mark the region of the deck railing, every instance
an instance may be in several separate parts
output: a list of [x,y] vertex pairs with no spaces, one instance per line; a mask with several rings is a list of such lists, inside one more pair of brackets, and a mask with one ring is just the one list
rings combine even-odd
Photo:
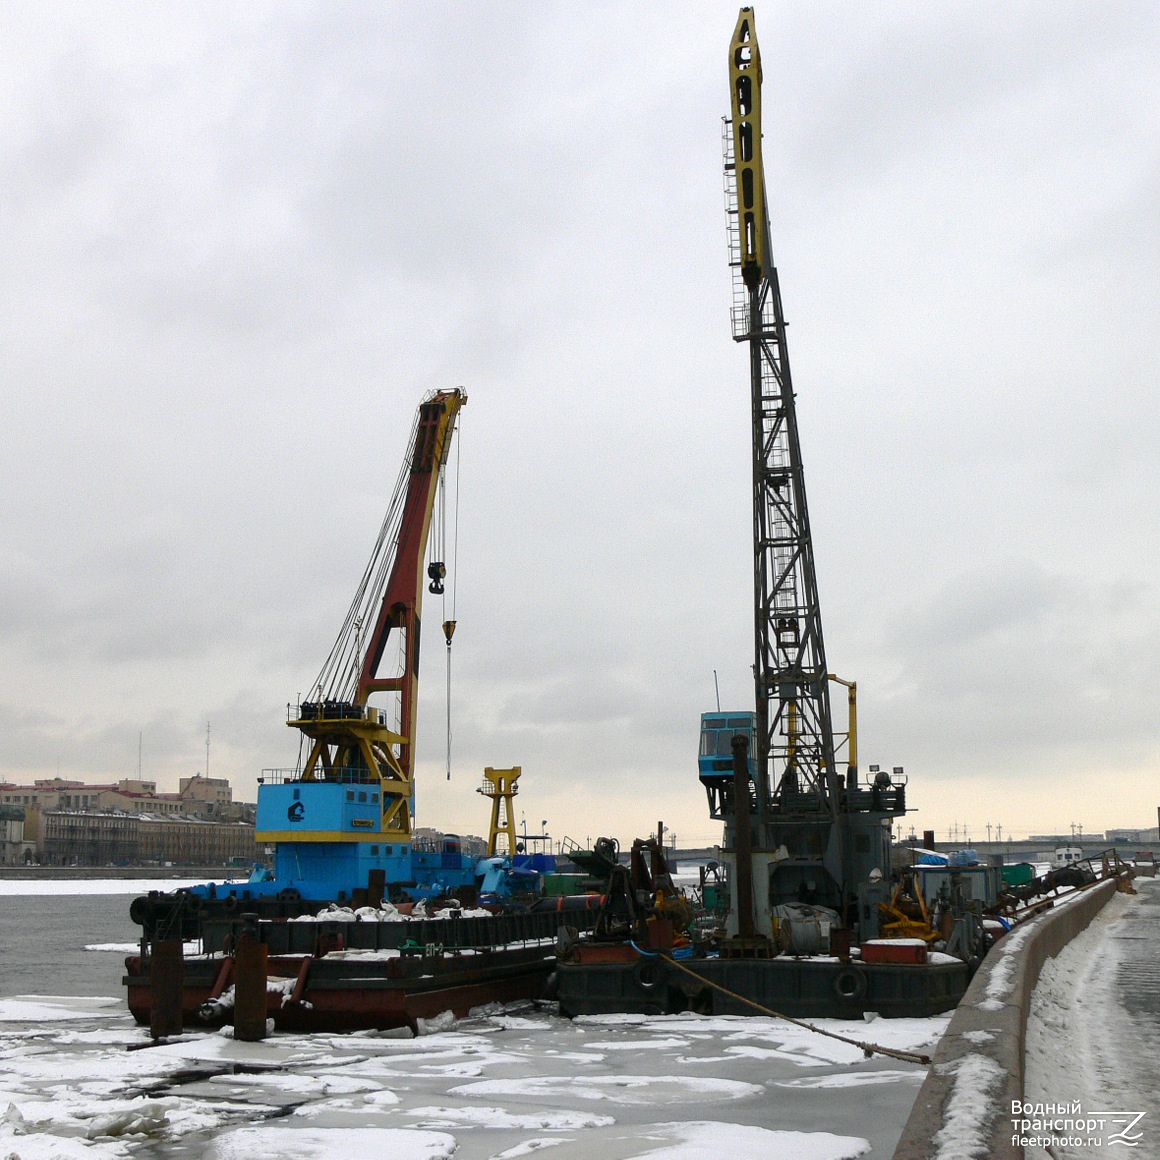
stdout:
[[335,767],[329,770],[319,770],[314,778],[304,782],[301,770],[271,768],[262,770],[258,780],[259,784],[274,785],[293,783],[313,784],[320,783],[364,784],[378,785],[380,779],[371,771],[365,768],[353,767]]

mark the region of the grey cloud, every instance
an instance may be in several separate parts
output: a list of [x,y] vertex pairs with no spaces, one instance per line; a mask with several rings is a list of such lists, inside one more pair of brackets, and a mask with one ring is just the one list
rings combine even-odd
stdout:
[[[36,22],[17,6],[0,7],[2,221],[0,340],[6,453],[0,464],[0,655],[22,711],[49,715],[15,731],[0,765],[97,773],[156,721],[155,772],[174,779],[200,760],[207,715],[223,762],[240,780],[295,756],[283,705],[312,678],[337,629],[394,481],[417,398],[432,386],[465,385],[455,735],[463,762],[527,761],[544,799],[566,802],[581,767],[591,798],[615,801],[624,826],[654,826],[658,809],[688,832],[709,833],[693,761],[698,712],[711,706],[714,667],[727,704],[751,698],[748,403],[745,358],[730,340],[718,149],[727,44],[737,6],[677,4],[643,36],[639,13],[614,6],[455,5],[436,35],[425,9],[310,4],[137,6],[131,15],[63,4]],[[866,752],[915,769],[914,803],[926,777],[970,797],[980,767],[1008,769],[1046,790],[1062,767],[1134,771],[1148,732],[1155,649],[1155,372],[1147,341],[1154,277],[1155,17],[1135,4],[1059,14],[1032,4],[760,9],[772,197],[831,667],[860,681]],[[420,749],[441,765],[442,666],[437,630],[427,629]],[[1068,806],[1117,825],[1107,791]],[[85,707],[83,729],[53,717],[64,695]]]

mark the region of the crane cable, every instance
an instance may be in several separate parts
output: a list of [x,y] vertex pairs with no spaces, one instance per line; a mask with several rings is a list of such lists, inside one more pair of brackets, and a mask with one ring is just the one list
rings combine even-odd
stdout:
[[823,1028],[809,1022],[789,1016],[766,1007],[694,971],[679,961],[666,955],[661,957],[657,952],[647,952],[632,942],[631,945],[641,956],[651,958],[664,958],[667,966],[674,967],[701,983],[770,1017],[778,1019],[823,1036],[859,1048],[867,1059],[876,1054],[928,1066],[932,1063],[931,1057],[922,1053],[892,1048],[851,1038]]
[[[446,725],[446,779],[450,782],[451,774],[451,638],[447,631],[448,621],[446,605],[446,585],[441,583],[439,589],[441,601],[443,628],[446,641],[446,682],[445,703]],[[438,514],[437,519],[437,537],[436,554],[438,559],[444,563],[443,571],[446,575],[446,520],[447,516],[446,499],[446,473],[445,466],[440,466],[437,499]]]
[[[459,477],[460,454],[459,428],[458,424],[454,432],[455,446],[455,479],[453,517],[451,571],[452,606],[450,619],[446,613],[446,593],[445,586],[442,598],[444,619],[442,625],[446,642],[446,780],[451,780],[452,725],[452,692],[451,659],[452,640],[456,625]],[[445,487],[446,475],[444,470],[440,480],[441,514],[442,527],[441,531],[444,553],[446,548],[446,525],[447,511]]]

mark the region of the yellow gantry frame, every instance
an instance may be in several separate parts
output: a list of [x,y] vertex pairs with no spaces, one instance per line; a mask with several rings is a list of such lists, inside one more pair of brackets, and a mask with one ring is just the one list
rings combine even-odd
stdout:
[[741,271],[745,282],[752,290],[768,272],[771,262],[768,243],[768,226],[762,152],[761,99],[761,66],[752,8],[741,8],[730,48],[730,82],[733,144],[738,203],[737,221],[740,238]]
[[[359,766],[367,770],[371,784],[379,783],[382,807],[381,830],[347,835],[348,840],[407,840],[411,834],[410,798],[413,791],[411,782],[402,769],[393,749],[407,739],[379,722],[379,710],[372,707],[364,710],[367,716],[362,719],[322,720],[299,720],[291,723],[312,739],[313,744],[302,775],[302,781],[331,781],[338,770]],[[295,835],[295,840],[313,840],[304,833]]]
[[379,710],[367,708],[365,718],[319,719],[300,719],[289,722],[311,739],[312,746],[303,770],[302,782],[341,780],[341,770],[359,766],[365,768],[366,780],[364,784],[380,788],[382,814],[380,828],[336,831],[324,830],[264,831],[257,835],[258,841],[333,842],[406,842],[411,836],[410,797],[412,792],[411,783],[403,774],[393,748],[403,742],[402,736],[379,722]]
[[517,783],[523,768],[518,766],[508,769],[496,769],[486,766],[484,771],[485,785],[477,791],[493,801],[488,844],[488,856],[495,856],[498,852],[498,838],[501,833],[507,837],[507,854],[510,858],[516,854],[516,842],[513,801],[518,791]]

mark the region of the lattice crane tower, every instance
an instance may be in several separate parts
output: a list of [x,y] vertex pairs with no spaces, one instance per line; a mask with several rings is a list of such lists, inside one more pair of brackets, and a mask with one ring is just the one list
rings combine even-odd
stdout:
[[837,817],[839,797],[835,774],[834,742],[826,664],[802,462],[778,277],[771,255],[762,154],[761,65],[751,8],[741,9],[730,50],[731,112],[723,135],[731,266],[735,268],[732,319],[734,340],[749,346],[752,417],[753,524],[755,613],[756,765],[755,801],[759,843],[764,841],[771,813]]

